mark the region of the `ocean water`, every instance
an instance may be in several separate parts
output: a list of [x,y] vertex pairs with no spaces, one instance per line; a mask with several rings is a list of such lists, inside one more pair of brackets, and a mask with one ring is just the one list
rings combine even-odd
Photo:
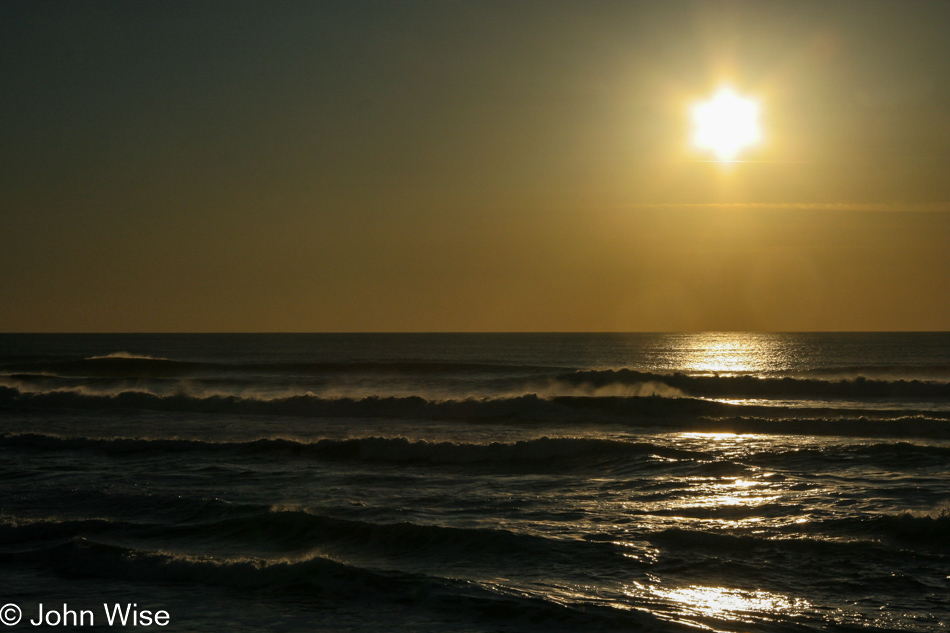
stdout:
[[16,629],[88,628],[138,630],[158,616],[150,630],[203,631],[863,631],[941,631],[950,623],[950,334],[709,334],[0,335],[0,622]]

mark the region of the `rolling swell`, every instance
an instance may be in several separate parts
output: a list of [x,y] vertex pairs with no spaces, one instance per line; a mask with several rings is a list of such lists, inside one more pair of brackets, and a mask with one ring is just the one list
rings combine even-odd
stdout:
[[950,446],[915,444],[903,441],[885,443],[834,445],[818,448],[803,448],[758,454],[753,458],[753,462],[760,465],[775,465],[804,464],[821,462],[854,463],[863,463],[870,466],[912,470],[917,471],[922,468],[933,467],[944,468],[950,458]]
[[[822,593],[829,590],[858,600],[877,593],[892,597],[910,609],[914,603],[926,609],[928,597],[937,598],[945,585],[947,557],[940,552],[915,548],[912,574],[893,574],[895,568],[907,568],[906,552],[885,545],[876,539],[850,537],[830,539],[822,533],[816,537],[769,538],[748,534],[728,534],[672,528],[651,536],[649,541],[664,550],[665,560],[662,570],[669,574],[700,574],[710,581],[728,585],[745,583],[751,578],[757,578],[757,586],[773,589],[782,592],[803,573],[826,578],[815,583],[815,589]],[[824,575],[829,568],[841,571],[830,578]],[[769,570],[762,575],[763,567]]]
[[[895,590],[906,583],[892,575],[892,570],[906,564],[907,552],[892,545],[910,545],[910,538],[885,537],[839,529],[836,534],[829,533],[827,523],[817,522],[807,535],[796,532],[794,537],[779,535],[768,537],[757,534],[733,534],[673,528],[649,536],[647,541],[663,550],[665,558],[664,570],[673,573],[685,571],[692,573],[700,570],[714,576],[724,574],[747,578],[757,577],[763,582],[792,580],[802,572],[822,575],[822,568],[853,570],[850,575],[860,591],[872,586],[895,583]],[[925,542],[914,548],[914,569],[916,576],[910,588],[912,595],[920,590],[939,591],[944,582],[948,560],[945,548]],[[769,568],[768,574],[760,575],[763,564]]]
[[815,523],[809,528],[825,533],[839,535],[843,534],[883,540],[892,540],[905,543],[933,546],[950,549],[950,511],[945,509],[937,513],[931,514],[910,513],[886,514],[872,516],[831,519]]
[[397,397],[329,398],[308,394],[266,399],[228,395],[196,396],[181,394],[163,396],[141,391],[126,391],[113,395],[93,395],[70,391],[24,392],[14,388],[0,386],[0,409],[138,410],[210,414],[296,416],[318,418],[372,418],[523,423],[571,422],[578,423],[619,423],[671,431],[946,438],[950,436],[950,412],[902,410],[896,418],[895,412],[820,408],[790,408],[734,404],[688,398],[666,398],[654,396],[559,396],[543,398],[533,394],[512,397],[454,400],[431,400],[416,396]]
[[28,362],[8,362],[0,366],[1,372],[59,376],[128,378],[139,377],[185,377],[199,375],[213,375],[222,376],[248,374],[287,375],[305,376],[312,375],[363,373],[370,374],[406,374],[437,375],[449,373],[460,374],[547,372],[566,369],[540,366],[481,363],[414,361],[290,362],[238,362],[192,361],[126,354],[112,354],[78,359],[47,360]]
[[649,443],[587,438],[541,438],[508,443],[495,442],[488,444],[419,441],[411,441],[402,437],[391,438],[373,437],[346,439],[325,439],[309,442],[280,438],[266,438],[244,442],[214,442],[186,439],[107,438],[69,437],[44,434],[23,433],[19,434],[0,434],[0,446],[46,450],[91,450],[114,454],[140,453],[177,454],[190,452],[231,453],[238,455],[287,456],[395,462],[471,463],[492,462],[534,462],[568,458],[610,458],[656,456],[678,459],[710,459],[706,453],[672,448]]
[[549,421],[563,419],[573,420],[593,415],[621,421],[631,416],[661,417],[707,415],[724,415],[740,409],[735,406],[709,401],[652,397],[587,397],[561,396],[547,399],[531,394],[514,397],[454,400],[430,400],[417,396],[396,397],[328,398],[307,394],[267,399],[225,395],[195,396],[180,394],[162,396],[142,391],[126,391],[113,395],[84,394],[74,391],[22,392],[16,388],[0,387],[0,407],[99,409],[136,409],[206,413],[308,416],[313,417],[366,417],[432,419],[485,419]]
[[536,630],[679,631],[693,630],[681,625],[671,624],[641,610],[618,609],[578,600],[552,600],[537,592],[505,588],[492,582],[479,582],[390,569],[361,566],[318,555],[293,558],[228,557],[194,556],[113,545],[84,538],[75,538],[65,543],[14,554],[0,554],[0,561],[32,564],[70,578],[93,578],[129,582],[198,584],[266,595],[277,595],[306,604],[353,602],[357,606],[371,601],[464,615],[494,625],[516,626],[518,630]]
[[430,566],[435,563],[444,568],[445,564],[471,569],[486,565],[489,556],[502,556],[519,561],[518,566],[551,564],[574,565],[579,558],[596,565],[610,565],[620,559],[620,550],[614,544],[571,539],[558,539],[491,528],[466,528],[406,522],[382,523],[332,517],[302,509],[259,507],[242,514],[166,525],[158,522],[134,522],[101,518],[75,519],[23,519],[7,517],[0,521],[0,543],[7,545],[54,541],[64,542],[71,539],[96,537],[99,541],[121,542],[146,540],[161,545],[207,543],[219,550],[225,543],[234,543],[243,552],[263,549],[285,554],[318,550],[361,560],[369,558],[384,560],[414,557]]
[[[860,412],[866,414],[855,417],[787,417],[783,418],[739,417],[695,420],[683,426],[695,432],[750,434],[775,434],[856,437],[926,438],[943,439],[950,438],[950,420],[935,412],[920,413],[916,415],[900,415],[896,417],[874,417],[871,412]],[[807,415],[810,410],[798,410],[802,415]]]

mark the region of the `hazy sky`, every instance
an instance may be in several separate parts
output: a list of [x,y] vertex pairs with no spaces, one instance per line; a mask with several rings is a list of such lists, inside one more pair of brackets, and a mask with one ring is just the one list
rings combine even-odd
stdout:
[[[631,2],[359,2],[17,2],[2,0],[0,18],[0,331],[449,331],[950,330],[950,2]],[[721,165],[690,146],[690,107],[725,82],[760,102],[763,142],[734,164]]]

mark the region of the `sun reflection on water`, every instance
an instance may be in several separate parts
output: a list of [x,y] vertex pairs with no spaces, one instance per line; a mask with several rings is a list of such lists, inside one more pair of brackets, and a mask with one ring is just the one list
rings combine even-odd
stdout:
[[762,515],[762,508],[781,502],[790,495],[785,477],[748,462],[748,458],[761,450],[765,436],[750,434],[685,432],[676,434],[676,444],[679,449],[712,452],[709,460],[701,461],[698,470],[678,482],[682,487],[682,494],[674,495],[654,505],[651,511],[680,526],[701,522],[705,524],[734,529],[757,528],[769,519]]
[[813,607],[808,601],[762,590],[748,591],[733,588],[695,585],[683,587],[669,588],[636,582],[626,593],[631,597],[660,599],[664,602],[673,603],[683,612],[693,615],[711,617],[728,617],[749,621],[742,615],[791,615],[803,613]]
[[686,335],[678,342],[682,356],[677,360],[687,373],[724,375],[776,372],[786,368],[789,363],[787,344],[772,335],[766,334],[734,333],[699,333]]
[[[690,509],[701,508],[720,508],[742,506],[752,508],[770,504],[777,501],[782,497],[767,488],[763,491],[763,486],[760,482],[737,479],[719,482],[699,481],[693,483],[696,491],[702,493],[702,497],[685,500],[681,507]],[[677,509],[677,505],[673,504],[670,509]]]

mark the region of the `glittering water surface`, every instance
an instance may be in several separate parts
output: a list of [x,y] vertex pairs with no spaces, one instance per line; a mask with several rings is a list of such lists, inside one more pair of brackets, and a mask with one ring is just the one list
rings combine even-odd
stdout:
[[0,336],[0,572],[5,600],[35,618],[38,603],[101,609],[103,600],[169,610],[173,630],[398,630],[507,631],[557,630],[936,631],[950,623],[950,336],[942,334],[850,335],[674,334],[666,335],[390,335]]

